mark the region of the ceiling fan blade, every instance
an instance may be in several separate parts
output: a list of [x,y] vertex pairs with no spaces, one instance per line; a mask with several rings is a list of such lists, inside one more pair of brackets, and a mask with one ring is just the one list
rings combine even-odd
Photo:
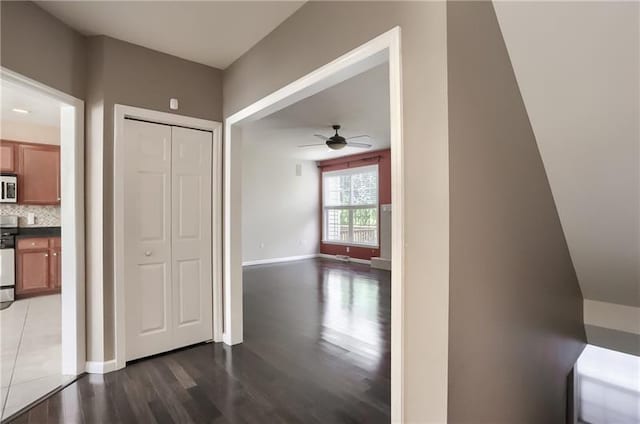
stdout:
[[347,142],[347,146],[354,147],[363,148],[367,148],[367,149],[372,147],[372,145],[367,143],[351,142]]
[[318,134],[314,134],[314,136],[323,140],[323,141],[327,141],[329,138],[325,136]]
[[359,136],[346,137],[346,140],[349,140],[359,138],[372,138],[368,135],[357,135]]
[[323,146],[327,146],[323,143],[318,143],[320,144],[312,144],[302,145],[296,146],[299,148],[312,147]]

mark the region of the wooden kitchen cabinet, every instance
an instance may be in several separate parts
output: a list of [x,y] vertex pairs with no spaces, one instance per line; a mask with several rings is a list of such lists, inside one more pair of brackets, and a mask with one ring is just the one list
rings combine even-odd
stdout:
[[23,204],[48,205],[55,205],[60,204],[61,197],[60,188],[60,150],[59,146],[53,145],[29,144],[18,144],[18,203]]
[[16,297],[39,294],[47,292],[53,288],[49,286],[50,278],[50,271],[49,248],[24,251],[19,251],[16,257],[16,270],[19,277],[16,283]]
[[17,173],[16,148],[16,143],[10,142],[4,140],[0,140],[0,172],[9,173]]
[[16,251],[16,298],[21,298],[40,295],[56,293],[60,291],[61,285],[61,260],[60,237],[54,237],[48,238],[43,237],[39,238],[23,238],[18,240]]
[[61,286],[61,250],[58,246],[50,249],[50,254],[49,259],[50,283],[52,287],[59,290]]

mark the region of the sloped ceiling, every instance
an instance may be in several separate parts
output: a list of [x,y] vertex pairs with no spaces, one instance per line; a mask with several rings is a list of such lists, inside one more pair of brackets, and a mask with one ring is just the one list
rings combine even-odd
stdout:
[[639,125],[640,73],[639,2],[503,2],[494,5],[517,79],[541,153],[584,298],[623,305],[640,306],[639,272],[640,268],[640,220]]
[[640,54],[640,2],[509,2],[495,1],[494,6],[517,80],[540,151],[584,299],[584,322],[588,343],[640,356]]

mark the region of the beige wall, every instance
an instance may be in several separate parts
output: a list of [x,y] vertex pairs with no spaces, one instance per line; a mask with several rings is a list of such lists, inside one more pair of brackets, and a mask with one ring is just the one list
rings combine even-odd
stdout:
[[[99,232],[101,226],[104,243],[102,252],[95,252],[94,260],[102,256],[102,263],[97,265],[92,283],[102,287],[89,287],[90,292],[96,291],[96,298],[90,301],[90,319],[101,321],[104,331],[102,336],[90,335],[88,350],[88,360],[109,360],[114,358],[114,325],[113,236],[113,126],[114,104],[121,104],[222,122],[222,74],[220,70],[104,36],[89,38],[90,51],[88,68],[91,72],[87,89],[88,142],[94,145],[87,157],[90,162],[101,162],[92,155],[101,156],[103,190],[95,201],[101,204],[104,213],[102,225],[95,223],[94,231]],[[171,111],[168,100],[173,97],[178,98],[180,106],[178,111]],[[103,305],[97,304],[101,292],[103,296]],[[92,108],[97,108],[97,116],[92,112]]]
[[85,98],[85,77],[86,53],[85,38],[31,2],[15,1],[1,1],[0,6],[0,61],[2,66],[81,99]]
[[491,2],[448,2],[450,192],[451,196],[451,252],[449,360],[449,422],[534,423],[564,423],[566,378],[584,345],[585,336],[582,321],[582,298],[541,158],[500,31]]
[[[242,134],[242,259],[243,263],[255,261],[318,254],[320,239],[320,195],[320,173],[315,161],[297,159],[270,148],[276,140],[261,137],[260,131],[250,132],[243,129]],[[295,174],[297,165],[301,170],[300,175]]]
[[224,109],[227,116],[399,24],[402,30],[405,181],[406,200],[405,219],[406,231],[405,280],[405,362],[404,389],[406,422],[444,422],[446,418],[448,304],[448,223],[449,211],[446,68],[446,11],[444,2],[309,2],[226,70],[224,76]]

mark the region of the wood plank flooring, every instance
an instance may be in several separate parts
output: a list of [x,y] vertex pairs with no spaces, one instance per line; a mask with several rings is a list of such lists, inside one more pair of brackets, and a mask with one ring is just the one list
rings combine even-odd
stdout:
[[390,272],[371,270],[366,265],[348,264],[322,259],[314,259],[289,263],[247,267],[244,271],[244,309],[245,343],[230,348],[220,343],[200,345],[128,364],[125,369],[104,375],[87,375],[12,421],[16,423],[339,423],[381,423],[390,421]]

